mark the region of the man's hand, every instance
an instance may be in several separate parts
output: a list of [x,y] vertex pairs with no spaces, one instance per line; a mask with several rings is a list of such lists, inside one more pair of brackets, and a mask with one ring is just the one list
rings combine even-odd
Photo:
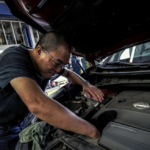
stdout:
[[64,73],[63,74],[64,77],[68,78],[68,80],[75,84],[81,85],[83,87],[83,91],[86,95],[86,96],[90,98],[92,97],[97,101],[102,102],[103,99],[104,101],[103,97],[104,95],[102,91],[96,87],[92,85],[88,82],[85,80],[80,76],[73,72],[69,70],[65,69]]
[[89,136],[90,138],[97,139],[101,137],[101,135],[99,131],[95,128],[95,129]]
[[96,101],[103,102],[101,101],[105,99],[103,98],[104,96],[103,92],[101,90],[94,86],[89,83],[85,83],[83,86],[83,91],[86,95],[86,96],[90,98],[93,97]]

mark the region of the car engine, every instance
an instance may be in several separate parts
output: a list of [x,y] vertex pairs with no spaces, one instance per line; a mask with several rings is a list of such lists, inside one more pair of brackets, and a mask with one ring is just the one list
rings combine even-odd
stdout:
[[[53,127],[52,126],[51,131],[47,138],[45,147],[42,148],[45,150],[109,150],[107,149],[116,150],[125,150],[129,149],[143,150],[150,150],[150,141],[149,143],[150,135],[150,109],[149,102],[150,104],[149,96],[150,98],[150,93],[148,89],[139,87],[139,89],[134,87],[124,86],[104,86],[100,83],[103,82],[104,78],[99,82],[98,76],[95,81],[98,84],[94,84],[101,89],[105,95],[103,102],[97,102],[92,98],[88,98],[82,91],[82,87],[77,85],[67,85],[56,92],[51,97],[59,102],[80,117],[95,125],[102,135],[100,139],[92,139],[85,136],[76,134]],[[31,149],[32,143],[23,144],[19,143],[16,150],[20,150]],[[36,117],[32,115],[30,122],[27,126],[41,120]],[[91,80],[89,77],[89,81]]]

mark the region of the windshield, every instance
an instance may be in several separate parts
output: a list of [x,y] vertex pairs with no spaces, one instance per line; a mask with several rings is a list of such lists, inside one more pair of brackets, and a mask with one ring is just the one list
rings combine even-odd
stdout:
[[150,63],[150,42],[148,42],[143,44],[142,44],[131,47],[116,53],[112,55],[112,56],[108,62],[109,63],[114,62],[118,62],[133,63]]

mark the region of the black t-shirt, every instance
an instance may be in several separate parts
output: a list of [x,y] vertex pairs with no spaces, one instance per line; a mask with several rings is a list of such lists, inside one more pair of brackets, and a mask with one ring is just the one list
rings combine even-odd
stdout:
[[[30,57],[29,53],[27,49],[32,49],[21,44],[19,47],[15,46],[7,49],[2,53],[0,55],[0,124],[7,124],[12,122],[16,122],[18,120],[22,120],[26,115],[29,112],[28,109],[19,96],[11,86],[10,83],[11,80],[18,77],[28,77],[36,81],[43,91],[45,91],[46,86],[49,79],[43,79],[43,77],[39,75],[35,69],[31,60]],[[60,76],[64,71],[63,69],[61,72],[57,74],[50,78],[53,80]]]

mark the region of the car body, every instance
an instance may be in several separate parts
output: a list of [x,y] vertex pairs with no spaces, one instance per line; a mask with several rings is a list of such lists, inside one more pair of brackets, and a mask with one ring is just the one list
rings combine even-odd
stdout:
[[[103,91],[105,95],[104,100],[101,104],[86,97],[82,92],[82,88],[79,86],[71,84],[72,85],[63,87],[52,96],[52,98],[58,101],[71,110],[77,115],[87,120],[96,126],[102,134],[101,138],[96,140],[92,140],[86,137],[58,129],[53,130],[53,133],[50,134],[51,140],[47,141],[45,149],[64,149],[68,150],[72,149],[81,150],[89,150],[93,149],[106,150],[150,150],[150,67],[149,63],[150,57],[149,53],[150,31],[150,24],[149,1],[145,0],[141,1],[137,0],[91,0],[52,0],[48,1],[32,0],[33,1],[25,0],[6,0],[7,5],[15,16],[21,19],[43,33],[54,30],[63,34],[67,37],[74,48],[71,52],[75,55],[83,57],[94,65],[88,69],[81,75],[92,84],[95,85]],[[22,150],[25,145],[21,144],[18,146],[18,150]],[[94,60],[101,62],[101,63],[95,66]],[[35,123],[35,120],[26,125]]]

